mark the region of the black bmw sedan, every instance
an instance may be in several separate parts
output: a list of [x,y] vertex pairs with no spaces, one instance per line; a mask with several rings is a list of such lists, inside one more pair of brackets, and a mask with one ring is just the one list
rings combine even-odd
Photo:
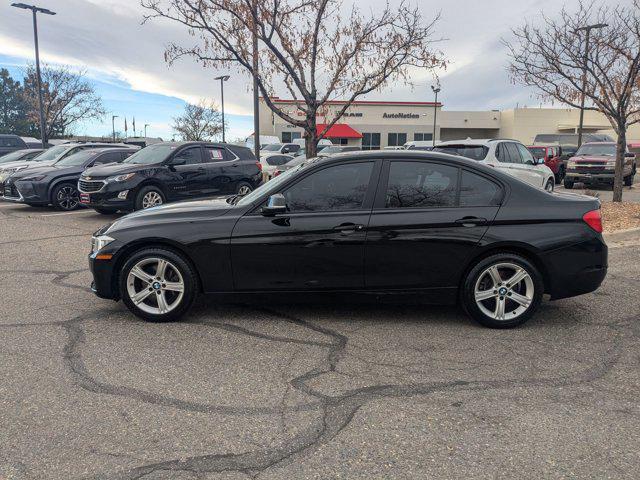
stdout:
[[79,194],[77,188],[77,182],[82,172],[87,168],[95,166],[121,162],[137,151],[139,147],[129,148],[100,148],[81,150],[58,161],[54,164],[25,169],[14,173],[5,180],[4,191],[6,200],[27,204],[31,206],[43,206],[51,204],[58,209],[68,211],[78,208],[79,204]]
[[144,148],[119,165],[111,165],[91,168],[84,172],[78,183],[81,202],[101,213],[113,213],[119,210],[140,210],[175,201],[210,196],[249,193],[262,182],[261,167],[252,152],[247,148],[224,143],[196,142],[162,142]]
[[[280,175],[246,196],[175,203],[126,216],[94,233],[89,260],[94,279],[92,287],[98,296],[123,301],[133,313],[149,321],[170,321],[184,315],[198,293],[247,295],[260,292],[289,294],[304,292],[417,295],[426,303],[461,303],[469,315],[485,326],[500,328],[519,326],[533,315],[546,292],[554,300],[591,292],[599,287],[607,272],[607,248],[603,240],[599,200],[586,196],[551,194],[471,160],[435,152],[371,151],[311,160]],[[285,259],[275,267],[272,259]]]

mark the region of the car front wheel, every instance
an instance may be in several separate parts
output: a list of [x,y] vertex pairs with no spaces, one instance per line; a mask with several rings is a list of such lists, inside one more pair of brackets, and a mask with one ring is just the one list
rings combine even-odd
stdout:
[[141,210],[161,205],[165,203],[164,195],[160,189],[154,186],[148,186],[141,189],[136,196],[135,203],[135,210]]
[[552,193],[554,190],[554,181],[551,177],[547,182],[545,186],[545,190],[550,193]]
[[79,193],[76,186],[71,183],[64,183],[55,187],[55,188],[52,194],[52,202],[54,207],[59,210],[70,211],[77,209],[79,206]]
[[182,256],[171,250],[162,248],[149,248],[134,253],[125,263],[119,274],[119,286],[121,298],[132,313],[145,320],[155,322],[164,322],[176,320],[186,313],[191,306],[196,296],[197,290],[197,283],[196,274],[191,266]]
[[522,324],[529,320],[539,306],[544,291],[544,287],[541,275],[535,266],[528,260],[520,255],[509,253],[500,253],[480,260],[469,272],[465,279],[461,295],[464,309],[470,316],[482,325],[493,328],[511,328]]

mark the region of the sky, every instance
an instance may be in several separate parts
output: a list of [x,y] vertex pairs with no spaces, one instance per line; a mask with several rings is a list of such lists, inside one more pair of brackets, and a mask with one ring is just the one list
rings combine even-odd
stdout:
[[[81,135],[104,135],[111,132],[111,115],[117,115],[116,130],[122,131],[125,117],[132,135],[131,119],[135,117],[138,132],[146,123],[148,135],[170,139],[174,133],[171,128],[172,118],[181,114],[185,102],[212,101],[220,103],[220,84],[212,78],[231,72],[232,78],[225,86],[225,108],[228,126],[227,139],[243,138],[252,133],[252,102],[250,78],[238,71],[227,72],[204,69],[190,59],[184,59],[170,67],[164,61],[164,50],[170,42],[189,45],[194,41],[181,25],[157,19],[142,24],[144,11],[137,0],[38,0],[38,5],[56,11],[56,16],[41,15],[38,22],[41,63],[69,65],[84,71],[109,112],[103,121],[94,121],[77,125],[75,133]],[[446,2],[427,0],[406,0],[419,6],[426,23],[440,12],[441,18],[436,27],[434,37],[441,39],[435,46],[443,52],[450,63],[447,69],[437,73],[442,87],[439,98],[447,110],[513,109],[516,105],[534,107],[541,103],[534,91],[512,83],[507,72],[508,56],[501,39],[510,39],[512,28],[526,21],[539,22],[542,12],[553,17],[563,4],[556,0],[450,0]],[[33,32],[30,12],[11,7],[12,0],[0,0],[0,68],[8,68],[14,78],[20,78],[26,65],[34,61]],[[430,85],[434,82],[430,72],[415,72],[413,79],[414,87],[401,84],[389,85],[383,90],[364,97],[371,100],[433,101]],[[382,9],[386,0],[345,0],[345,7],[354,3],[365,12]],[[578,0],[568,0],[564,3],[570,9]],[[632,0],[619,0],[623,4],[632,4]],[[278,96],[288,97],[283,90]]]

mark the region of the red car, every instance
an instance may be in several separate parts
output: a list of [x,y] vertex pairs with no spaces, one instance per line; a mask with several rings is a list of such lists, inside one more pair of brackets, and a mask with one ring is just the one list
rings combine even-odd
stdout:
[[565,161],[561,158],[562,154],[562,148],[559,146],[532,145],[527,147],[536,160],[544,159],[544,163],[554,174],[556,184],[560,184],[565,176],[566,168]]

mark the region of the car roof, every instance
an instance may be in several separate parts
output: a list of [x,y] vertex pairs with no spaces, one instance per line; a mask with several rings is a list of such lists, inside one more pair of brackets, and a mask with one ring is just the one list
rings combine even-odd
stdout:
[[337,153],[327,157],[317,157],[319,162],[326,163],[339,160],[384,159],[412,159],[435,160],[443,160],[463,166],[469,166],[476,167],[482,164],[477,161],[462,156],[439,152],[419,150],[373,150],[365,151],[360,150],[356,151],[352,151]]
[[583,146],[586,145],[609,145],[614,146],[617,144],[614,142],[586,142],[582,144]]

